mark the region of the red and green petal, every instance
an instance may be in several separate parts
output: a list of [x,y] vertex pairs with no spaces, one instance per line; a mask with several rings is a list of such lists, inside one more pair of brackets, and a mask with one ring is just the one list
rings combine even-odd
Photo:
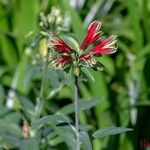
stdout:
[[116,44],[117,40],[116,37],[117,39],[116,35],[114,35],[110,36],[110,37],[106,39],[102,42],[93,48],[91,49],[91,53],[94,55],[106,54],[110,54],[115,53],[117,48],[116,49]]
[[80,56],[80,60],[81,60],[85,62],[86,62],[92,59],[92,56],[89,54],[83,54]]
[[96,64],[96,60],[95,59],[90,53],[85,53],[87,54],[82,54],[80,57],[81,64],[82,63],[88,64],[88,66],[92,67],[94,67],[92,66]]
[[56,51],[63,52],[65,52],[70,53],[72,50],[63,40],[58,37],[54,38],[50,41],[50,43]]
[[80,48],[83,50],[84,50],[91,44],[97,41],[101,38],[102,33],[103,32],[99,31],[102,23],[98,21],[95,21],[91,23],[88,28],[86,37],[85,38],[83,42],[82,43]]
[[60,69],[64,67],[66,64],[70,63],[71,59],[71,56],[67,54],[61,54],[63,55],[58,55],[56,59],[51,62],[51,66],[56,69]]

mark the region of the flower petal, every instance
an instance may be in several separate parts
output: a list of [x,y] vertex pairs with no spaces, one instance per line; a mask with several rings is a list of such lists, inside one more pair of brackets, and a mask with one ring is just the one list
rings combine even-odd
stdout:
[[95,21],[91,23],[88,28],[86,37],[82,43],[80,48],[83,50],[84,50],[91,44],[99,40],[102,34],[102,33],[103,32],[99,31],[102,24],[102,23],[98,21]]
[[61,39],[58,37],[56,37],[51,40],[50,41],[50,46],[51,44],[53,48],[58,51],[62,52],[66,52],[70,53],[72,49]]
[[91,58],[92,60],[92,56],[89,54],[83,54],[80,56],[80,60],[81,60],[85,62],[90,60]]
[[61,54],[63,55],[59,55],[56,59],[51,62],[51,66],[56,69],[60,69],[64,67],[66,64],[70,62],[71,58],[71,56],[67,54]]
[[80,57],[80,59],[81,63],[85,63],[86,64],[90,67],[93,67],[96,63],[96,61],[94,57],[89,53],[84,53],[86,54],[82,54]]
[[95,55],[104,54],[111,54],[117,51],[115,50],[117,49],[115,45],[117,41],[116,37],[117,39],[117,36],[115,35],[113,35],[111,36],[110,37],[106,39],[102,42],[93,48],[91,49],[91,53]]

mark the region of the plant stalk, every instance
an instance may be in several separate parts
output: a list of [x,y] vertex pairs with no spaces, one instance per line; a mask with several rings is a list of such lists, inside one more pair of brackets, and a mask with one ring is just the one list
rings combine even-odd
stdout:
[[46,62],[44,63],[43,74],[41,84],[39,96],[39,100],[36,108],[36,119],[38,119],[40,117],[44,103],[44,99],[43,94],[44,92],[45,78],[48,66],[48,62],[49,52],[47,52],[46,57]]
[[76,138],[77,150],[80,150],[80,140],[79,135],[80,137],[79,132],[79,106],[78,93],[78,89],[79,91],[78,87],[79,89],[78,84],[78,78],[75,74],[74,77],[74,101],[75,115],[75,122],[76,134]]

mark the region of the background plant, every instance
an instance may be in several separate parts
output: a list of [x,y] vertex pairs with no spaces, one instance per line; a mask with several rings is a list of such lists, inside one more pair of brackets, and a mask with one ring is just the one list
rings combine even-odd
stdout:
[[[103,102],[90,110],[82,111],[80,115],[82,125],[92,123],[93,127],[89,132],[94,132],[96,129],[114,125],[117,126],[124,126],[134,128],[134,132],[130,133],[126,136],[122,135],[111,136],[96,140],[92,142],[93,150],[106,149],[132,149],[137,149],[141,137],[149,138],[149,121],[148,117],[149,111],[149,38],[149,1],[144,0],[118,1],[104,1],[100,0],[94,1],[83,1],[74,5],[74,9],[70,6],[68,1],[29,1],[23,0],[19,1],[15,0],[12,1],[0,0],[0,60],[1,64],[0,71],[1,90],[0,99],[1,99],[0,106],[1,111],[0,114],[1,121],[0,133],[1,137],[0,142],[0,146],[5,149],[10,149],[18,147],[21,149],[37,149],[36,146],[45,149],[51,148],[56,149],[66,149],[66,144],[63,143],[61,136],[57,136],[61,131],[54,132],[48,125],[44,125],[44,127],[40,128],[41,133],[38,133],[42,139],[27,138],[23,138],[22,131],[23,119],[27,119],[29,124],[35,120],[35,109],[39,95],[42,73],[43,60],[39,54],[39,46],[37,43],[41,37],[39,34],[39,13],[42,11],[48,14],[52,6],[58,6],[63,10],[67,11],[72,18],[70,31],[78,36],[79,42],[84,38],[86,26],[94,19],[101,20],[105,23],[102,30],[110,35],[110,31],[118,35],[119,39],[119,53],[109,58],[106,56],[100,59],[108,68],[107,72],[102,72],[93,73],[96,82],[90,81],[85,83],[81,83],[80,88],[80,97],[86,100],[91,98],[90,106],[101,101],[94,101],[92,97],[103,99]],[[67,86],[63,87],[68,81],[66,75],[62,72],[53,72],[49,70],[46,77],[48,80],[44,87],[44,98],[46,98],[45,104],[42,112],[42,116],[53,114],[62,111],[66,114],[73,113],[72,105],[68,105],[70,109],[63,108],[66,104],[70,104],[72,101],[71,89]],[[82,103],[82,110],[89,107]],[[36,135],[31,128],[30,136]],[[13,99],[13,105],[7,102]],[[36,65],[31,67],[31,63]],[[57,119],[51,118],[56,121],[57,125]],[[38,59],[39,64],[36,64]]]

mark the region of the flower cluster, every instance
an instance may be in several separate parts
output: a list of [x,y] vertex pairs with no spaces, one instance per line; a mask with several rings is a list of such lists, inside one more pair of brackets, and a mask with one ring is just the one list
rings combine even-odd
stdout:
[[[84,66],[93,68],[94,69],[98,69],[103,66],[102,65],[102,64],[97,61],[94,57],[95,56],[100,56],[104,54],[111,54],[115,52],[117,48],[116,45],[117,38],[116,40],[116,35],[113,35],[104,40],[100,42],[101,36],[102,38],[102,33],[100,30],[102,23],[98,21],[93,21],[89,26],[87,30],[87,34],[79,49],[80,50],[76,50],[71,47],[65,42],[60,38],[57,36],[54,37],[56,38],[52,38],[49,43],[50,45],[54,50],[55,51],[59,52],[58,53],[55,58],[53,58],[51,62],[50,61],[51,66],[57,69],[63,69],[68,65],[74,68],[77,67],[79,68]],[[92,43],[93,45],[96,41],[97,45],[92,48],[89,48]]]
[[[62,13],[60,9],[57,7],[52,7],[51,11],[50,13],[46,15],[42,12],[40,14],[40,21],[39,26],[45,31],[52,31],[57,34],[62,33],[60,32],[67,31],[69,29],[70,23],[70,16],[65,13]],[[46,32],[42,32],[45,34],[46,34]]]

